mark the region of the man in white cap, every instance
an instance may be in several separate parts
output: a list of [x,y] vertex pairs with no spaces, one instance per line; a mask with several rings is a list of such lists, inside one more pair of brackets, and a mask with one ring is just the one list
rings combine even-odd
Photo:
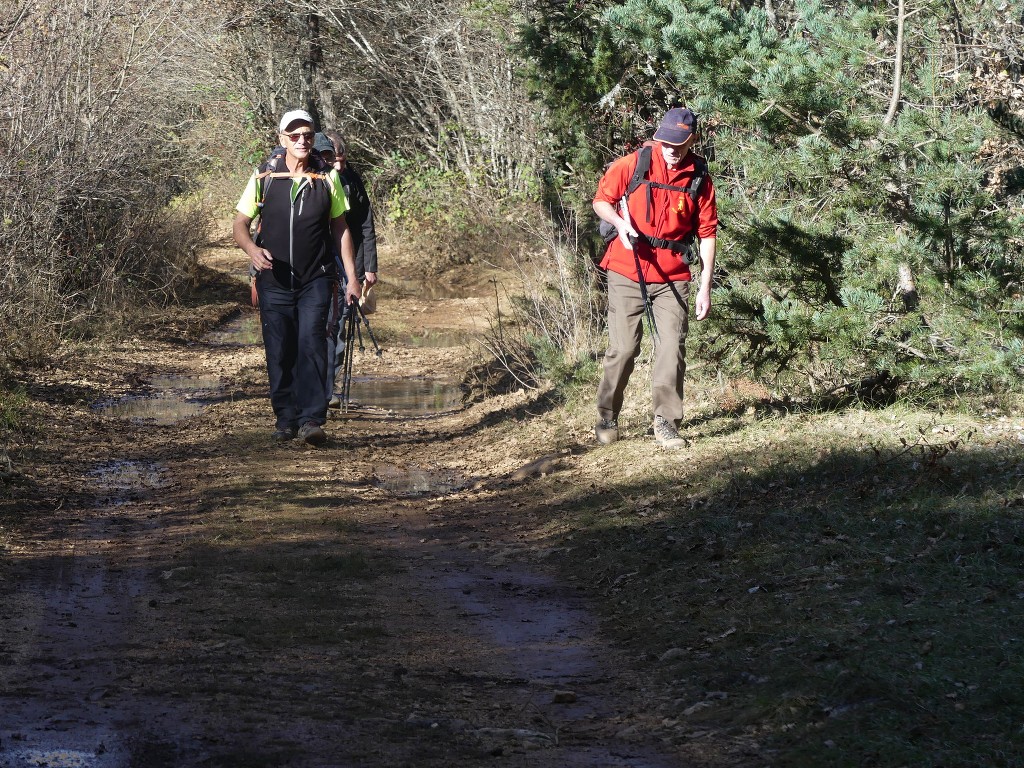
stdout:
[[[279,124],[279,143],[285,148],[284,167],[261,167],[251,178],[238,204],[232,230],[236,242],[248,256],[255,271],[271,398],[276,424],[272,439],[281,442],[297,437],[308,444],[321,445],[328,439],[321,426],[326,422],[327,404],[322,390],[328,364],[325,331],[336,271],[332,246],[340,255],[349,279],[345,302],[358,301],[360,289],[355,273],[353,245],[344,214],[349,207],[339,176],[312,151],[315,133],[313,117],[303,109],[285,112]],[[261,224],[255,241],[249,229],[258,215]]]
[[653,138],[639,150],[614,162],[602,177],[592,206],[611,236],[601,266],[607,270],[609,346],[604,357],[603,374],[597,393],[596,437],[600,444],[614,443],[619,437],[618,418],[626,386],[640,348],[646,312],[656,340],[652,373],[653,433],[658,446],[677,450],[687,444],[677,431],[683,415],[683,388],[685,372],[685,341],[688,328],[688,300],[694,244],[697,239],[702,269],[695,304],[697,321],[707,318],[711,308],[711,286],[716,254],[717,212],[714,189],[704,160],[690,150],[697,137],[695,113],[683,107],[668,110]]

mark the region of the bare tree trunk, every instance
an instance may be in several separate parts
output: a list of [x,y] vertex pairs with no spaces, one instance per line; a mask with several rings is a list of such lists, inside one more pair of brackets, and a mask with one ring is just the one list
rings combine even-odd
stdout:
[[904,263],[898,266],[899,280],[899,291],[906,311],[911,311],[917,308],[919,303],[919,298],[914,278],[910,266]]
[[302,63],[302,74],[300,96],[300,102],[314,119],[314,125],[317,129],[322,130],[321,116],[317,105],[315,96],[317,79],[322,68],[323,53],[320,37],[320,15],[315,12],[308,12],[305,18],[305,32],[307,36],[307,45]]
[[280,116],[281,111],[277,102],[277,90],[275,63],[275,57],[272,47],[268,47],[267,56],[267,81],[269,96],[269,103],[270,115],[273,122],[276,122],[276,118]]
[[905,0],[898,0],[896,50],[892,93],[888,110],[883,122],[883,128],[892,124],[897,113],[901,99],[903,59],[904,55],[904,37],[906,14]]
[[320,113],[319,117],[321,130],[325,130],[329,128],[338,128],[339,124],[338,116],[334,108],[334,101],[333,92],[328,81],[323,76],[316,79],[316,91],[317,103],[320,109]]

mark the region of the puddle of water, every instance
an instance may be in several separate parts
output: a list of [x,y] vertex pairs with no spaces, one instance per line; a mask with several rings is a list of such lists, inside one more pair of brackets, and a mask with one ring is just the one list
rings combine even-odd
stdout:
[[350,400],[351,405],[372,407],[407,415],[426,415],[459,410],[462,406],[462,394],[458,385],[448,381],[418,377],[391,378],[383,377],[354,376],[351,381]]
[[167,484],[161,473],[163,468],[157,464],[133,461],[113,461],[99,465],[91,470],[87,474],[99,488],[104,506],[121,506],[139,498],[139,493],[163,487]]
[[100,486],[114,490],[130,490],[149,489],[162,487],[166,484],[161,475],[162,468],[158,464],[133,461],[112,461],[98,466],[88,472],[89,477],[93,478]]
[[89,753],[75,750],[61,749],[47,751],[34,749],[30,749],[13,755],[14,758],[22,760],[24,766],[36,766],[50,768],[90,768],[98,764],[95,753]]
[[262,344],[262,330],[259,312],[245,312],[214,330],[204,336],[203,341],[209,344],[227,346],[250,346]]
[[188,402],[170,398],[162,397],[158,398],[127,398],[104,408],[111,415],[120,418],[143,421],[159,425],[170,425],[199,414],[202,410],[203,404],[196,402]]
[[155,393],[148,396],[130,396],[114,402],[100,405],[101,409],[114,417],[139,421],[159,425],[170,425],[199,414],[206,404],[220,396],[223,383],[218,377],[165,376],[154,378],[150,383]]
[[[438,543],[437,549],[428,546],[424,551],[437,557],[429,562],[444,561],[444,568],[426,564],[414,579],[442,592],[464,622],[462,633],[483,638],[487,654],[500,675],[522,678],[533,691],[530,706],[540,706],[556,729],[563,723],[593,722],[620,718],[623,704],[613,691],[601,690],[600,681],[608,675],[600,624],[582,597],[547,575],[516,567],[494,567],[464,555],[453,555],[449,543]],[[551,759],[543,763],[569,768],[673,768],[680,765],[678,759],[649,745],[620,743],[554,745],[544,739],[548,731],[541,729],[539,742]],[[540,696],[550,701],[552,692],[560,688],[581,694],[578,700],[545,707]],[[494,742],[494,731],[500,735],[504,729],[478,729],[476,733],[487,745]]]
[[462,571],[456,570],[443,574],[442,585],[496,646],[508,652],[512,663],[527,679],[543,679],[555,684],[570,683],[576,678],[594,673],[597,668],[588,639],[597,636],[597,622],[582,606],[561,595],[556,584],[546,577],[524,571],[492,570],[475,564]]
[[448,299],[469,298],[475,296],[479,292],[464,286],[456,286],[438,281],[403,280],[391,278],[380,282],[381,294],[382,298],[393,296],[414,296],[427,299]]
[[218,394],[223,384],[220,378],[212,376],[180,376],[171,375],[167,376],[158,376],[151,379],[149,383],[156,390],[181,393],[185,393],[194,397],[212,397]]
[[403,496],[418,496],[428,494],[442,494],[451,493],[466,487],[467,482],[461,474],[448,470],[429,470],[414,466],[403,468],[394,465],[387,464],[374,466],[374,474],[377,479],[377,486],[393,494]]

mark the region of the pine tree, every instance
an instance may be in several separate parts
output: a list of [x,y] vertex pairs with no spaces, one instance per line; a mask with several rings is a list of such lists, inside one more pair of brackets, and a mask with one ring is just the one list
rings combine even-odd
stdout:
[[[697,110],[706,129],[724,231],[720,234],[721,284],[705,350],[730,370],[806,382],[814,392],[855,391],[863,382],[973,388],[1009,386],[1020,377],[1022,249],[1019,185],[992,182],[994,175],[1013,177],[1013,169],[1001,168],[990,148],[1018,140],[993,119],[994,108],[978,84],[985,72],[964,57],[999,33],[990,19],[961,15],[954,4],[918,4],[911,11],[901,2],[895,19],[886,3],[831,3],[798,0],[771,16],[761,7],[745,8],[712,0],[630,0],[605,12],[604,20],[617,46],[647,58],[651,71],[668,70],[677,86],[677,101]],[[1024,2],[1004,3],[1007,19],[1020,19]],[[900,286],[915,278],[914,300]],[[1008,102],[1002,110],[1019,117],[1019,105]]]

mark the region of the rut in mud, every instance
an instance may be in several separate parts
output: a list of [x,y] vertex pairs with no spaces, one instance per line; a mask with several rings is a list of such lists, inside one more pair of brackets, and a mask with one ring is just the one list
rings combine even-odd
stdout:
[[[168,338],[135,339],[90,360],[73,360],[34,385],[52,403],[51,430],[38,435],[39,470],[27,477],[36,492],[22,529],[7,537],[0,616],[0,766],[449,766],[679,766],[703,751],[652,727],[661,717],[645,705],[645,689],[578,589],[559,582],[544,565],[549,546],[526,516],[544,508],[531,483],[588,448],[519,445],[516,424],[547,407],[536,394],[519,390],[463,408],[457,386],[470,361],[467,339],[487,328],[487,291],[418,296],[413,278],[385,273],[380,312],[371,319],[386,353],[357,352],[352,412],[332,416],[325,448],[273,444],[258,324],[239,298],[197,309],[224,320],[195,343]],[[228,248],[210,254],[208,264],[229,274],[240,256]],[[701,765],[720,764],[704,753]]]

